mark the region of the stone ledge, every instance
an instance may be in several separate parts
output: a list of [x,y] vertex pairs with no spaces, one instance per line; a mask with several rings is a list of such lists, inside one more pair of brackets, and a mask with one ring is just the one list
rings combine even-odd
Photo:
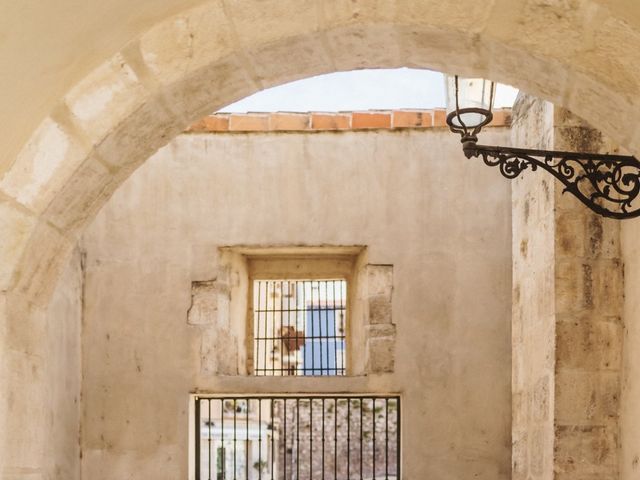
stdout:
[[[445,120],[446,113],[444,108],[423,110],[379,110],[329,113],[325,112],[309,112],[305,113],[285,112],[263,113],[218,113],[207,116],[196,122],[186,129],[187,133],[250,132],[285,131],[292,132],[372,130],[443,128],[447,127]],[[503,108],[494,110],[494,119],[490,125],[496,127],[508,127],[511,123],[511,108]]]

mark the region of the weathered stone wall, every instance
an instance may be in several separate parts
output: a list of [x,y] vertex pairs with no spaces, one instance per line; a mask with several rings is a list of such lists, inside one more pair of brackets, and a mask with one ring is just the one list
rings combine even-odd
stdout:
[[[513,314],[512,325],[513,371],[512,378],[513,412],[512,426],[513,444],[512,460],[514,480],[535,479],[551,479],[553,464],[553,390],[555,355],[555,296],[554,242],[555,228],[553,209],[555,185],[551,178],[540,173],[525,172],[512,182],[513,270]],[[515,145],[532,148],[550,148],[552,144],[552,127],[553,105],[521,95],[515,106],[512,127],[512,141]]]
[[[80,480],[81,382],[81,329],[83,286],[82,256],[77,248],[54,291],[50,304],[46,309],[39,311],[35,321],[15,326],[13,334],[19,333],[20,345],[14,345],[12,349],[1,352],[11,358],[12,374],[20,376],[22,380],[7,396],[0,398],[1,408],[6,408],[9,413],[8,422],[0,425],[0,429],[7,431],[21,431],[27,435],[15,436],[13,447],[19,452],[29,452],[31,464],[43,466],[41,470],[14,467],[0,473],[1,480],[17,480],[37,478],[45,478],[53,480]],[[15,459],[5,457],[9,465],[16,465]],[[24,424],[24,415],[28,415],[32,422]],[[7,380],[0,376],[0,382]]]
[[[402,393],[404,478],[476,478],[482,480],[510,478],[510,319],[511,315],[510,186],[496,171],[463,156],[458,139],[443,129],[430,131],[387,131],[324,133],[182,135],[160,151],[113,196],[82,240],[87,252],[83,370],[83,476],[94,480],[134,478],[187,479],[189,427],[189,393],[365,392]],[[380,310],[375,320],[395,324],[395,356],[392,373],[375,373],[338,378],[252,377],[241,375],[216,375],[201,370],[202,326],[187,324],[193,282],[223,278],[219,246],[367,245],[367,265],[376,265],[378,280],[389,277],[393,265],[392,311]],[[384,281],[375,289],[366,292],[375,310],[392,293]],[[507,129],[488,129],[484,138],[492,144],[506,143]],[[212,349],[230,337],[210,334]],[[230,312],[229,327],[246,320]],[[192,312],[192,323],[198,323],[197,307]],[[212,286],[200,283],[200,293]],[[230,275],[231,287],[240,280]]]
[[[622,263],[620,248],[620,223],[596,216],[570,195],[562,193],[562,186],[543,173],[526,174],[514,182],[513,192],[514,258],[514,372],[513,376],[514,408],[514,445],[513,460],[514,478],[556,479],[573,478],[618,479],[619,446],[623,291]],[[528,97],[521,97],[514,110],[513,137],[518,146],[589,152],[613,152],[613,146],[601,134],[567,111]]]
[[638,285],[640,285],[640,219],[623,222],[621,227],[622,233],[622,251],[624,262],[624,291],[625,295],[624,310],[624,345],[622,350],[624,374],[622,378],[622,384],[620,418],[621,429],[620,480],[636,480],[640,474],[640,299],[640,295]]

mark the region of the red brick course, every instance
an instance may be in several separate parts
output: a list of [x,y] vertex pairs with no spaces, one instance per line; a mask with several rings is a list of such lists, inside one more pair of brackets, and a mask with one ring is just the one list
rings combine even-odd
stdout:
[[[228,114],[223,113],[210,115],[192,124],[186,131],[190,133],[286,131],[292,132],[303,131],[337,131],[371,129],[407,129],[446,128],[446,113],[444,109],[348,112],[328,113],[317,112],[301,113],[286,113],[282,112],[268,113]],[[495,127],[509,126],[511,121],[511,108],[494,109],[494,118],[490,125]]]

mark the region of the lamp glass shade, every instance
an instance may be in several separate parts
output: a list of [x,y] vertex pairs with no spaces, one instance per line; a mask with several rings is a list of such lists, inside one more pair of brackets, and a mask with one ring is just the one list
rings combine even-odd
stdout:
[[445,76],[446,88],[446,97],[447,113],[458,112],[451,119],[454,125],[458,127],[465,127],[470,130],[485,125],[490,118],[495,94],[495,82],[479,78],[466,78],[455,76]]

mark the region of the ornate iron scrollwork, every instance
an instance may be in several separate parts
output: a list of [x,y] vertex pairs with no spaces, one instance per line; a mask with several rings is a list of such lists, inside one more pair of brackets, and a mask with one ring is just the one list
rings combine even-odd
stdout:
[[486,165],[498,167],[502,175],[509,179],[514,179],[527,169],[535,170],[540,167],[551,174],[565,186],[564,191],[572,194],[593,211],[605,217],[620,219],[632,218],[640,216],[640,200],[634,203],[640,193],[640,162],[633,156],[589,154],[571,152],[536,150],[478,145],[473,141],[467,141],[462,144],[466,158],[480,157]]

